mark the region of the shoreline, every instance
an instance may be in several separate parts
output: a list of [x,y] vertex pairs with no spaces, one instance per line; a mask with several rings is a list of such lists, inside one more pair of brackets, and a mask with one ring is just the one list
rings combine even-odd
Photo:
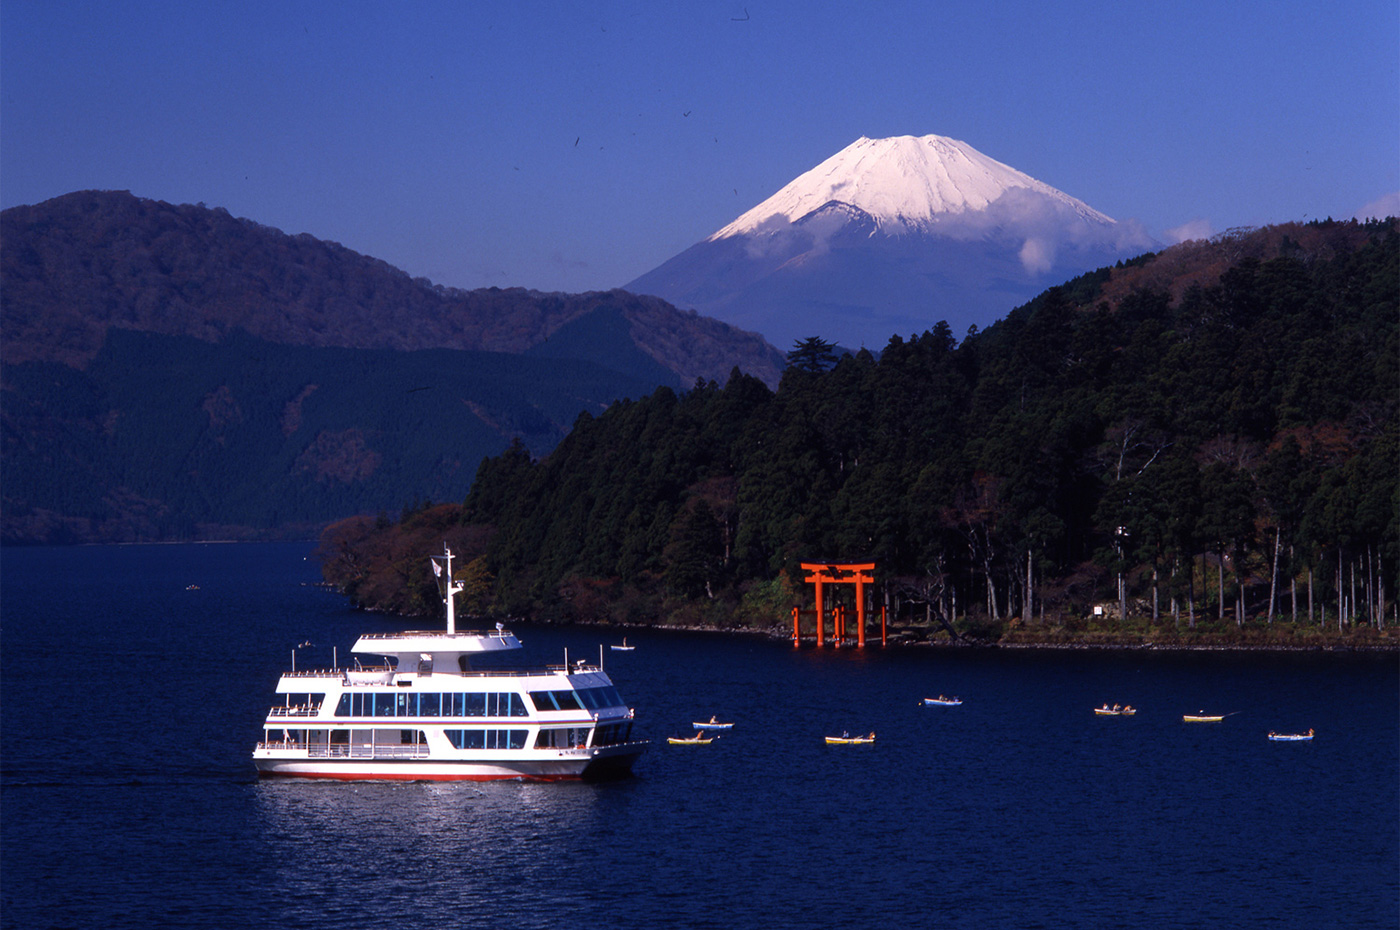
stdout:
[[[913,641],[892,638],[883,645],[867,636],[867,648],[936,649],[941,650],[1092,651],[1185,652],[1361,653],[1371,654],[1400,653],[1400,639],[1385,638],[1377,642],[1325,642],[1304,644],[1276,643],[1191,643],[1169,642],[1017,641]],[[762,637],[774,641],[792,643],[791,633],[780,629],[735,629],[696,625],[644,624],[623,624],[599,621],[530,619],[521,617],[520,621],[548,625],[575,625],[622,631],[633,630],[661,632],[669,631]],[[816,648],[815,637],[803,637],[797,648]],[[859,649],[853,642],[834,647],[829,641],[823,649]]]

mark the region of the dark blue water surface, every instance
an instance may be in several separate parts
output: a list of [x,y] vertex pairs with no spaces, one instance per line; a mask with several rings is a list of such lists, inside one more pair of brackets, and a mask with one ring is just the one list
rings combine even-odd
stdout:
[[[298,666],[327,665],[363,632],[402,628],[395,619],[357,613],[321,587],[306,543],[4,550],[3,555],[3,783],[0,920],[6,928],[487,927],[1395,928],[1400,922],[1400,665],[1394,656],[813,649],[743,636],[627,631],[635,653],[605,652],[604,662],[653,744],[630,780],[609,784],[259,782],[249,759],[276,682],[299,642]],[[619,635],[586,627],[516,627],[534,664],[596,655]],[[670,747],[664,740],[714,712],[736,727],[709,747]],[[826,747],[823,734],[874,730],[875,746]],[[1106,701],[1137,705],[1134,718],[1096,718],[1090,709]],[[1270,744],[1265,732],[1314,728],[1313,743]],[[1183,725],[1182,712],[1235,712],[1221,725]],[[962,707],[921,707],[921,697],[958,693]]]

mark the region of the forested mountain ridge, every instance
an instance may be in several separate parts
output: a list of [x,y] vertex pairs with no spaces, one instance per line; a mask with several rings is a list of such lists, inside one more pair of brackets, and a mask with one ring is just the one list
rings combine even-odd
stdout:
[[216,341],[236,328],[276,344],[402,350],[435,348],[520,353],[544,343],[564,326],[602,310],[621,314],[634,344],[682,385],[725,376],[734,365],[776,384],[782,357],[759,336],[670,306],[662,300],[615,291],[575,295],[493,288],[468,291],[442,287],[339,245],[307,234],[291,235],[204,205],[174,205],[117,191],[84,191],[0,212],[0,326],[5,334],[0,360],[7,364],[31,360],[58,361],[79,368],[96,356],[111,326]]
[[[564,443],[542,461],[518,447],[483,463],[461,512],[431,511],[432,537],[449,525],[477,528],[473,569],[480,608],[591,620],[780,625],[801,588],[798,560],[873,561],[896,618],[931,617],[996,636],[1010,627],[1072,623],[1097,611],[1177,628],[1286,619],[1343,625],[1396,623],[1400,361],[1400,232],[1394,219],[1364,224],[1329,222],[1228,233],[1084,276],[1052,290],[959,344],[944,324],[909,340],[893,338],[877,359],[865,351],[824,363],[821,339],[808,340],[775,391],[743,373],[678,394],[667,389],[578,420]],[[361,600],[386,588],[379,552],[423,528],[424,511],[391,528],[348,520],[323,537],[327,576]],[[397,607],[432,603],[400,583]]]
[[282,233],[216,209],[143,200],[124,192],[81,192],[0,213],[0,496],[0,539],[10,544],[314,536],[326,523],[353,513],[400,508],[405,500],[461,500],[481,459],[517,441],[538,456],[551,450],[582,409],[600,413],[614,400],[727,375],[736,365],[776,384],[783,357],[758,336],[622,291],[574,295],[491,289],[468,292],[442,288],[334,243]]

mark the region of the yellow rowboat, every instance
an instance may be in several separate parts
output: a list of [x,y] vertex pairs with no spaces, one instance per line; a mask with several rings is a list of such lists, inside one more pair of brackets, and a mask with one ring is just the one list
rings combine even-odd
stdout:
[[1183,715],[1183,722],[1190,723],[1219,722],[1223,721],[1228,715],[1208,715],[1201,711],[1194,715]]
[[695,737],[685,738],[674,737],[668,738],[668,743],[672,745],[707,745],[713,742],[716,737],[705,737],[703,732],[698,732]]
[[825,737],[826,744],[831,745],[853,745],[872,744],[875,740],[875,733],[873,732],[865,736],[857,736],[853,737],[845,736],[838,737],[832,736]]
[[1131,716],[1136,714],[1136,709],[1130,705],[1124,706],[1115,705],[1111,708],[1106,704],[1101,707],[1094,708],[1094,714],[1102,716]]

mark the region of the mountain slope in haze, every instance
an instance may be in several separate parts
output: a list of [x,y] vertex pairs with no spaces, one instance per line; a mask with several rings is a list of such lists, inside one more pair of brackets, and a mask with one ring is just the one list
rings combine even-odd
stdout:
[[1133,224],[1117,222],[1080,201],[952,139],[933,135],[857,140],[707,238],[626,285],[626,290],[654,295],[762,334],[781,348],[812,334],[844,345],[880,348],[891,336],[916,334],[945,319],[959,336],[971,325],[985,326],[1052,285],[1086,271],[1147,251],[1157,245]]
[[[305,234],[292,236],[221,210],[142,199],[125,192],[84,191],[0,212],[0,325],[5,332],[0,361],[53,360],[80,366],[96,355],[110,326],[216,341],[236,328],[277,344],[411,350],[437,348],[519,353],[545,342],[568,324],[597,312],[626,321],[631,360],[643,356],[672,373],[668,382],[689,387],[698,378],[724,380],[735,366],[774,384],[783,365],[782,355],[755,335],[694,314],[681,312],[660,300],[614,291],[576,295],[493,288],[469,291],[440,287],[381,261]],[[603,365],[617,364],[617,357],[591,358]]]
[[277,345],[237,332],[218,342],[115,328],[85,369],[37,360],[6,366],[0,429],[3,511],[0,532],[5,543],[127,542],[172,539],[233,539],[313,536],[324,523],[351,514],[393,512],[414,501],[462,499],[484,457],[501,453],[514,441],[533,456],[545,456],[565,436],[582,410],[597,416],[617,398],[645,396],[657,387],[586,361],[443,349],[409,351]]
[[0,536],[6,543],[68,542],[309,536],[329,521],[356,513],[395,512],[413,501],[462,499],[481,461],[516,444],[534,457],[548,454],[582,414],[599,415],[613,402],[711,379],[723,382],[736,367],[776,383],[783,357],[759,337],[649,298],[617,291],[577,295],[494,289],[466,292],[437,287],[379,261],[306,235],[290,236],[218,210],[141,200],[125,193],[83,192],[0,213]]

